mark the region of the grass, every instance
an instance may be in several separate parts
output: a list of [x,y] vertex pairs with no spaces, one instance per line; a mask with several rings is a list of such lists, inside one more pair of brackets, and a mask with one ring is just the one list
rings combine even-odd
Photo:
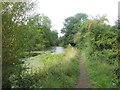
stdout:
[[46,50],[48,51],[37,51],[25,52],[26,54],[33,53],[43,54],[44,53],[51,53],[53,51],[50,50]]
[[113,72],[113,70],[115,66],[113,65],[109,65],[111,64],[101,62],[97,60],[90,60],[88,57],[87,53],[86,52],[84,53],[83,51],[82,55],[85,63],[85,65],[87,69],[89,82],[90,84],[90,88],[115,88],[118,86],[114,83],[116,83],[115,76]]
[[46,80],[43,81],[43,87],[50,88],[67,88],[74,87],[75,84],[78,78],[79,72],[79,66],[77,52],[75,48],[74,49],[69,47],[70,48],[68,48],[64,51],[66,52],[62,54],[58,54],[50,55],[41,60],[43,61],[45,65],[45,69],[47,69],[48,77],[47,75]]
[[22,57],[22,59],[24,58],[35,57],[33,56],[44,55],[42,54],[46,55],[50,54],[54,51],[50,50],[45,50],[47,51],[36,51],[26,52],[25,51],[21,57]]
[[[46,57],[52,53],[51,50],[47,50],[47,51],[32,51],[32,52],[24,52],[26,57],[27,56],[27,57],[23,58],[22,60],[25,61],[25,64],[24,65],[27,65],[27,67],[29,67],[31,69],[43,68],[44,66],[43,62],[42,62],[42,60],[41,60],[42,58]],[[28,57],[29,56],[29,57]]]
[[37,63],[35,63],[34,63],[33,67],[36,67],[37,64],[38,63],[41,62],[45,65],[44,66],[41,70],[41,68],[38,68],[38,70],[34,68],[36,70],[32,70],[31,73],[25,73],[27,74],[23,73],[20,77],[21,77],[19,81],[19,79],[17,79],[17,82],[15,78],[11,79],[13,82],[13,88],[70,88],[74,87],[78,79],[79,73],[79,65],[77,49],[73,48],[69,46],[66,50],[65,48],[65,52],[60,54],[53,54],[45,56],[41,58],[37,57],[37,59],[35,59],[34,57],[35,60],[31,60],[36,62],[36,60],[37,60]]

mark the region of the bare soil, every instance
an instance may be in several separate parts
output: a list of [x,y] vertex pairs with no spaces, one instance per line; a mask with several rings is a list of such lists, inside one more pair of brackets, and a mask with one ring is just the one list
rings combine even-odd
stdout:
[[86,71],[84,63],[81,55],[79,57],[79,66],[80,70],[79,81],[75,88],[89,88],[87,76],[87,71]]

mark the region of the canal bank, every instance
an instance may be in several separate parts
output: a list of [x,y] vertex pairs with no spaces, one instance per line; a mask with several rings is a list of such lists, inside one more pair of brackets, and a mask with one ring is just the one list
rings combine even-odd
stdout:
[[[44,67],[44,62],[43,64],[42,58],[44,58],[50,55],[56,54],[60,54],[64,52],[64,47],[54,46],[56,47],[51,47],[49,50],[45,51],[34,51],[30,53],[32,53],[36,55],[36,56],[32,56],[27,58],[24,58],[25,64],[23,64],[28,66],[28,68],[35,70],[33,69],[42,68]],[[36,53],[37,53],[38,54],[36,54]]]

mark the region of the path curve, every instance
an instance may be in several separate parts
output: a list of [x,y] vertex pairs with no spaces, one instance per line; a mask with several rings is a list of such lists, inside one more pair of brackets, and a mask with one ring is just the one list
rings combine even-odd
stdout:
[[79,66],[80,70],[79,81],[75,88],[90,88],[87,86],[89,86],[87,78],[87,74],[83,60],[81,54],[79,57]]

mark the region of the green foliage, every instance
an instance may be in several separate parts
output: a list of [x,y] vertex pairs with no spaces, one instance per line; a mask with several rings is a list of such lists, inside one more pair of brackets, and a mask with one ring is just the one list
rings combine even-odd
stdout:
[[80,24],[83,20],[87,19],[88,16],[86,14],[82,13],[79,13],[75,15],[67,18],[66,20],[65,18],[64,26],[62,30],[61,31],[63,34],[64,32],[64,45],[68,45],[70,43],[74,43],[73,37],[76,32],[77,34],[77,32],[81,27],[80,28]]
[[[27,29],[26,24],[25,26],[23,22],[27,21],[26,20],[26,15],[25,15],[27,12],[28,11],[32,8],[32,3],[2,3],[3,8],[2,9],[2,53],[3,57],[2,55],[3,60],[2,64],[3,64],[2,66],[3,72],[2,72],[3,87],[11,87],[10,82],[9,84],[9,79],[10,75],[15,74],[19,74],[21,71],[22,70],[21,65],[22,61],[19,60],[21,54],[23,50],[27,47],[30,42],[27,42],[29,37],[27,39],[26,37]],[[28,5],[28,7],[25,6]]]
[[65,47],[64,41],[65,37],[66,36],[62,36],[58,38],[58,45],[61,46]]
[[[117,44],[116,40],[117,34],[116,36],[117,30],[117,28],[116,27],[112,27],[108,25],[105,23],[106,19],[105,17],[100,17],[102,18],[97,18],[92,20],[88,20],[84,22],[83,23],[81,26],[83,25],[83,28],[79,30],[75,37],[75,40],[77,43],[78,41],[78,46],[83,49],[86,47],[88,47],[89,48],[90,46],[90,53],[93,57],[92,56],[93,60],[99,60],[95,58],[97,57],[101,60],[102,59],[98,57],[100,57],[104,58],[105,55],[106,59],[107,60],[102,60],[106,62],[106,61],[110,63],[111,63],[115,62],[113,61],[118,59],[116,58],[117,52],[117,48],[116,44]],[[76,37],[77,37],[79,38],[76,39]],[[109,58],[114,57],[111,59]],[[107,54],[107,58],[106,56]],[[79,43],[80,42],[82,43]]]
[[56,45],[57,40],[58,36],[58,33],[56,31],[52,31],[50,30],[51,26],[51,22],[49,18],[46,16],[38,14],[39,15],[36,15],[30,18],[28,23],[27,24],[30,30],[31,29],[32,29],[32,33],[35,35],[32,35],[33,39],[31,40],[34,40],[34,45],[31,46],[29,50],[29,51],[33,50],[37,51],[36,50],[40,51],[39,50],[45,49],[44,48]]
[[[67,88],[74,87],[75,84],[78,78],[79,72],[79,62],[78,57],[76,49],[71,49],[70,47],[65,51],[67,52],[60,54],[55,54],[46,56],[40,59],[40,61],[44,63],[44,68],[40,69],[42,68],[38,69],[39,68],[34,69],[29,73],[23,73],[18,77],[11,76],[12,86],[14,88]],[[66,59],[66,55],[65,53],[71,52],[72,53],[68,53],[72,55],[74,53],[70,50],[74,50],[74,52],[76,52],[73,56],[73,57],[68,59],[67,57]]]
[[[113,80],[115,83],[116,81],[116,85],[118,84],[117,80],[118,80],[119,75],[117,74],[119,69],[118,60],[117,54],[118,54],[117,42],[116,37],[117,39],[117,27],[115,26],[111,26],[106,24],[108,21],[105,16],[101,17],[98,17],[83,21],[81,24],[81,28],[76,34],[74,37],[74,41],[78,44],[77,45],[81,51],[86,51],[85,53],[85,57],[87,57],[90,63],[96,62],[93,64],[96,66],[90,68],[90,66],[86,67],[91,69],[87,71],[90,72],[91,70],[100,69],[106,69],[106,72],[108,74],[110,74],[114,76],[112,77],[107,77],[112,79],[103,78],[103,81],[101,81],[96,84],[95,87],[108,87],[112,84],[102,84],[102,82],[108,82]],[[102,75],[97,75],[96,80],[97,82],[98,78],[100,78],[104,76],[106,77],[108,75],[103,75],[104,71],[97,72],[97,73]],[[94,79],[96,78],[94,76],[97,74],[93,72],[92,75],[93,75],[92,77]],[[97,63],[100,63],[101,66],[99,67]],[[116,74],[116,79],[114,79],[115,77],[114,75],[112,74]],[[91,75],[92,74],[88,74],[89,77],[91,77]],[[106,65],[102,67],[102,64],[104,64]],[[111,68],[106,68],[107,66],[109,67],[111,66]],[[114,67],[113,69],[112,67],[113,65]],[[111,70],[111,72],[108,71]],[[117,69],[117,73],[116,71]],[[94,82],[93,80],[92,82]]]
[[[120,81],[119,74],[119,70],[118,59],[117,55],[119,47],[119,36],[117,36],[117,32],[119,32],[119,27],[113,26],[108,25],[105,23],[109,21],[104,17],[106,16],[89,19],[88,19],[86,14],[81,13],[71,17],[65,19],[64,26],[62,30],[62,33],[64,33],[64,36],[58,39],[58,35],[57,31],[53,30],[51,30],[51,20],[46,16],[42,14],[34,15],[30,17],[26,14],[29,12],[33,9],[34,3],[34,2],[25,3],[20,2],[14,3],[14,2],[8,3],[6,2],[2,3],[3,8],[2,11],[2,49],[3,47],[2,53],[3,63],[2,61],[3,66],[2,69],[3,87],[7,88],[13,86],[11,87],[20,88],[40,88],[49,87],[47,88],[54,87],[61,88],[69,87],[73,87],[77,80],[76,76],[77,77],[79,73],[78,62],[78,57],[76,51],[77,50],[70,47],[66,50],[64,54],[52,55],[48,55],[40,60],[44,63],[45,68],[35,72],[31,71],[31,73],[26,73],[26,68],[28,67],[23,67],[23,65],[24,61],[20,59],[23,57],[36,55],[41,54],[39,51],[49,47],[57,45],[58,43],[61,45],[66,46],[71,43],[76,43],[78,48],[82,51],[86,51],[85,55],[88,61],[87,64],[89,76],[90,80],[93,78],[92,84],[94,84],[93,87],[110,87],[111,84],[114,88]],[[99,81],[99,79],[95,77],[96,75],[101,78],[102,78],[100,82],[94,83],[93,82]],[[93,72],[91,71],[95,71],[96,70],[99,72]],[[40,57],[35,58],[38,60],[39,58]],[[114,86],[112,82],[112,80],[114,82]],[[32,51],[37,51],[35,52],[30,52]],[[100,67],[102,69],[99,71]],[[94,66],[97,65],[97,67]],[[89,72],[91,72],[91,75]],[[104,78],[101,77],[106,77]]]
[[111,66],[110,64],[99,62],[101,61],[95,61],[91,60],[88,58],[89,54],[84,53],[87,51],[83,51],[83,55],[82,55],[88,72],[88,77],[91,89],[92,88],[117,88],[118,87],[116,83],[117,83],[115,74],[113,73],[113,69],[117,68],[113,65]]
[[57,32],[55,31],[51,31],[51,23],[50,19],[46,16],[42,15],[37,15],[29,17],[27,14],[31,10],[33,9],[34,3],[35,2],[31,2],[27,3],[26,2],[22,3],[23,2],[9,3],[6,2],[2,3],[3,8],[2,9],[2,49],[3,57],[2,55],[3,61],[3,71],[2,75],[3,79],[3,87],[11,87],[9,80],[9,77],[12,75],[16,75],[18,78],[23,69],[24,69],[21,64],[21,63],[25,63],[20,59],[25,56],[24,52],[29,51],[29,52],[33,50],[41,50],[47,47],[49,47],[55,45],[56,45],[57,39]]

